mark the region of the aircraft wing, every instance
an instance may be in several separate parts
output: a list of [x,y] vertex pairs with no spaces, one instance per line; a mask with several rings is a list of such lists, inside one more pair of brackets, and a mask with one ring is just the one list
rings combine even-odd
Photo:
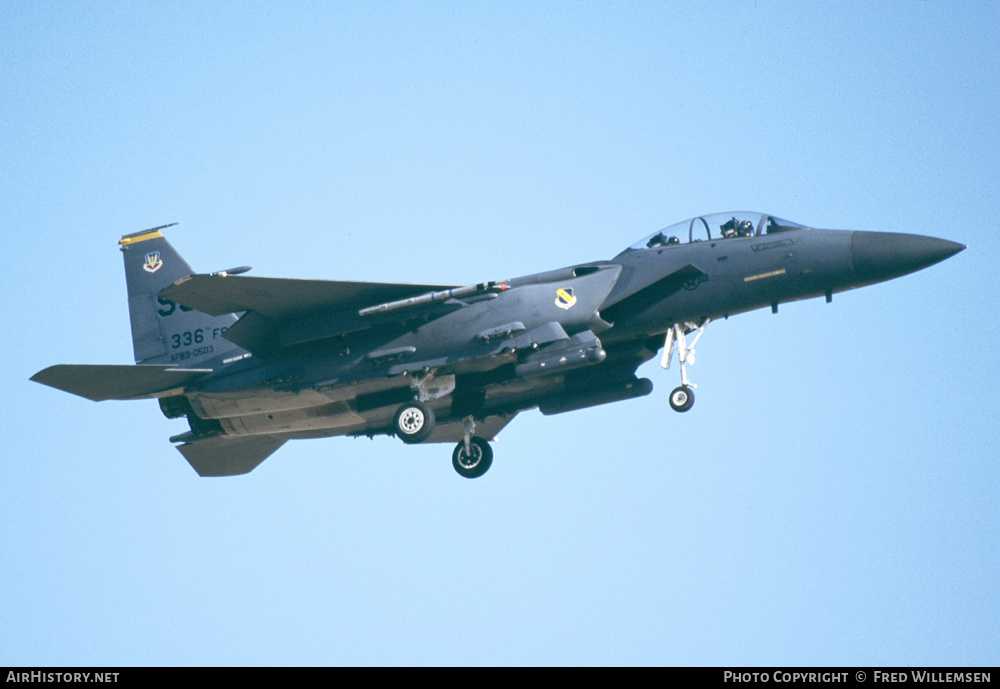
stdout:
[[196,274],[181,279],[160,293],[161,297],[211,315],[253,311],[274,321],[282,321],[321,311],[332,312],[354,309],[415,296],[429,292],[451,289],[455,286],[388,283],[307,280],[204,274]]
[[200,376],[211,373],[211,369],[183,369],[168,365],[55,365],[38,372],[30,380],[95,401],[114,400],[127,400],[157,397],[161,393],[179,388]]
[[[225,334],[225,338],[252,352],[265,352],[275,348],[367,328],[399,317],[395,313],[363,317],[358,313],[367,307],[394,302],[432,293],[443,293],[458,287],[438,285],[307,280],[197,274],[181,279],[160,293],[160,297],[211,315],[246,312]],[[428,309],[448,310],[439,301],[422,307],[422,313]]]

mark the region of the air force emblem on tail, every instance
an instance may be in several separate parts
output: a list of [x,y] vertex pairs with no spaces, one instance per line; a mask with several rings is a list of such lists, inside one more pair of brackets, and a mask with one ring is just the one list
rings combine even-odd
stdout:
[[160,253],[157,251],[153,251],[145,255],[143,267],[144,270],[149,273],[154,273],[162,267],[163,263],[160,257]]
[[576,304],[577,298],[574,293],[573,288],[559,288],[556,293],[555,305],[562,309],[567,310]]

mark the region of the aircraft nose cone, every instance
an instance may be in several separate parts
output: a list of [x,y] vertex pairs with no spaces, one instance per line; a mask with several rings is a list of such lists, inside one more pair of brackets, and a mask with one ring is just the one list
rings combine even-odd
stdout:
[[919,235],[892,233],[854,231],[851,238],[851,255],[856,281],[859,286],[881,282],[919,270],[944,260],[965,249],[964,245],[946,240]]

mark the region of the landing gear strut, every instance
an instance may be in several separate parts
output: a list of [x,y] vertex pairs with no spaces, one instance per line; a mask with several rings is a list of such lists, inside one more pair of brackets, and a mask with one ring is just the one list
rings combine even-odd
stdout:
[[[694,405],[694,394],[692,389],[698,387],[689,381],[686,374],[686,365],[695,365],[695,352],[694,347],[704,332],[711,319],[706,319],[700,326],[695,323],[674,324],[666,335],[663,354],[661,360],[661,367],[668,370],[676,347],[681,376],[681,385],[673,390],[670,395],[669,401],[671,408],[678,412],[686,412]],[[697,330],[696,334],[689,345],[686,343],[685,332]]]

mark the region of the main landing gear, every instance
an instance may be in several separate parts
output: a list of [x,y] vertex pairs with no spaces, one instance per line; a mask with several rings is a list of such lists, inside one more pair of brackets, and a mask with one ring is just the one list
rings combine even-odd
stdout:
[[480,477],[488,471],[492,463],[493,457],[492,449],[487,441],[474,435],[476,425],[473,417],[469,416],[464,419],[464,439],[457,444],[452,455],[453,466],[457,473],[463,477],[471,479]]
[[[464,438],[456,446],[452,454],[452,463],[457,473],[465,478],[478,478],[487,472],[492,464],[493,452],[488,442],[482,438],[474,435],[476,427],[475,419],[470,416],[464,419]],[[401,405],[394,416],[393,429],[396,435],[406,444],[415,444],[427,440],[433,432],[435,421],[434,411],[423,402],[414,400]]]
[[493,452],[487,441],[477,436],[470,439],[468,449],[464,441],[460,441],[455,448],[452,455],[453,467],[460,476],[471,479],[479,477],[486,473],[492,464]]
[[[686,374],[686,365],[695,365],[695,352],[694,347],[704,332],[711,319],[706,319],[700,326],[695,323],[674,324],[666,335],[663,354],[661,360],[661,367],[668,371],[676,347],[681,376],[681,385],[673,390],[670,394],[669,401],[671,408],[678,412],[686,412],[693,406],[695,399],[693,391],[697,386],[689,381]],[[697,331],[690,344],[686,343],[685,332]]]
[[393,426],[395,433],[404,443],[413,444],[422,442],[430,436],[434,427],[435,419],[433,410],[422,401],[412,401],[404,404],[398,409],[394,417]]

